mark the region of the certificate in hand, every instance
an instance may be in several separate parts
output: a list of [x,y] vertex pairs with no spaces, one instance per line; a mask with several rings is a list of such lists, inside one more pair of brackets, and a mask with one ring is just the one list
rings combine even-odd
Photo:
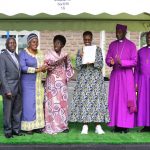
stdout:
[[96,50],[97,46],[96,48],[96,45],[91,45],[93,46],[87,46],[83,47],[83,51],[82,64],[93,63],[95,62]]

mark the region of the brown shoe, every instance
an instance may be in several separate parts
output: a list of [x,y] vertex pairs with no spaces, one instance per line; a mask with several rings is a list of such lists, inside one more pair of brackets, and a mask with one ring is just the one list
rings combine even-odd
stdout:
[[33,132],[36,133],[42,133],[43,131],[43,129],[34,129]]
[[65,129],[62,133],[68,133],[69,131],[69,129]]
[[24,133],[31,135],[35,134],[32,132],[34,131],[27,131]]

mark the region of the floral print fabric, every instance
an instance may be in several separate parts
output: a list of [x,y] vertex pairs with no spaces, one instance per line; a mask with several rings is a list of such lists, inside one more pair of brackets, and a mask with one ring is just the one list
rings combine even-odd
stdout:
[[102,75],[103,59],[101,49],[97,47],[96,54],[95,62],[94,64],[82,65],[82,59],[80,55],[80,49],[78,52],[76,60],[76,66],[79,72],[78,71],[77,81],[74,92],[73,98],[71,102],[71,106],[70,110],[69,121],[74,122],[109,122],[108,107],[107,100],[106,91],[104,83],[104,79]]
[[[53,70],[48,72],[45,85],[45,105],[44,103],[45,109],[45,127],[44,132],[46,133],[53,134],[64,131],[64,130],[68,129],[68,101],[67,82],[69,78],[71,78],[74,72],[72,68],[70,60],[68,56],[67,57],[67,68],[63,62],[59,65]],[[62,52],[60,56],[56,55],[54,51],[48,54],[45,62],[48,64],[52,64],[51,63],[56,61],[60,59],[65,56],[63,52]]]

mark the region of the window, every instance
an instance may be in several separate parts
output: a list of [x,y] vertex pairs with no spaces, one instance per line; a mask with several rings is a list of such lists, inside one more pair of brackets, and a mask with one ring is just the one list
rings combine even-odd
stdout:
[[142,32],[140,36],[140,47],[146,46],[146,33],[148,32]]
[[[19,51],[20,51],[27,47],[27,37],[30,33],[34,33],[38,35],[39,38],[40,36],[40,32],[38,31],[0,31],[0,52],[1,54],[1,50],[7,48],[5,47],[6,39],[9,37],[14,37],[16,39],[17,45],[16,52],[19,53]],[[39,44],[39,46],[38,49],[40,46]],[[40,38],[38,39],[40,40]],[[40,41],[38,42],[40,43]]]

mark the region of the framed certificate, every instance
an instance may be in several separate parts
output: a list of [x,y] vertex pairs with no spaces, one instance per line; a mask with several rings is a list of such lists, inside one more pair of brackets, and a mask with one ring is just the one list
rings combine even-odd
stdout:
[[95,45],[91,45],[93,46],[85,46],[83,47],[83,51],[82,64],[93,63],[95,62],[96,50],[97,46]]

